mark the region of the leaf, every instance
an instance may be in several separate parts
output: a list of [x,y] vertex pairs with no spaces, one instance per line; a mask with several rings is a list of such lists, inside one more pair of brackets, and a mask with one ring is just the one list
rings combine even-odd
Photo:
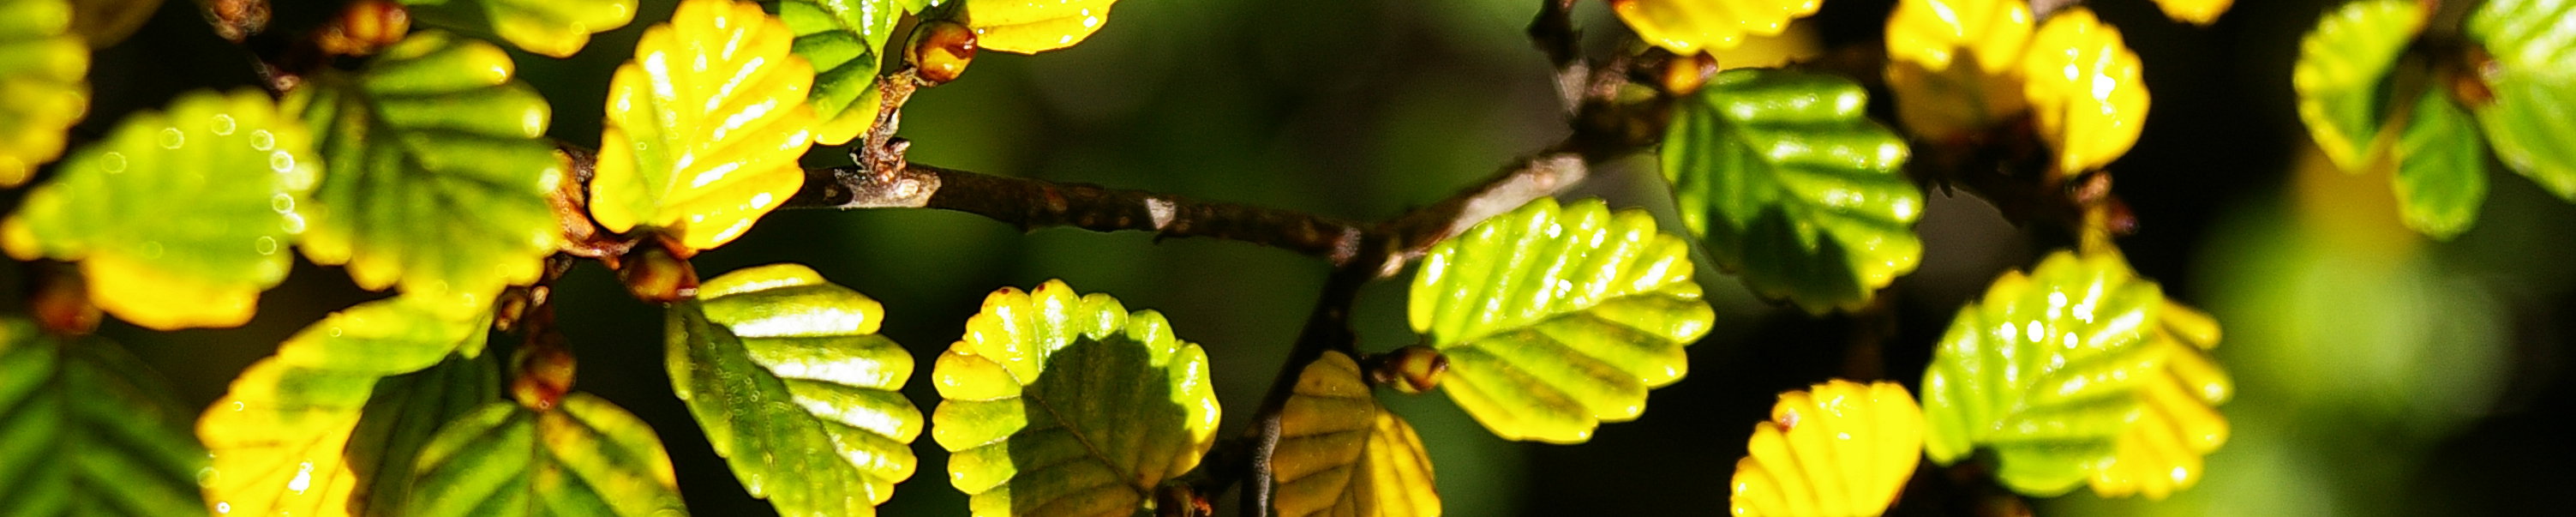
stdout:
[[2137,140],[2149,111],[2149,94],[2141,76],[2141,65],[2116,28],[2101,22],[2088,8],[2078,7],[2057,12],[2038,28],[2023,60],[2024,94],[2033,111],[2041,137],[2058,154],[2055,173],[2059,179],[2104,166],[2126,153]]
[[1886,26],[1887,79],[1897,98],[1899,119],[1916,135],[1935,142],[1956,139],[1987,128],[2027,110],[2018,64],[2032,33],[2032,13],[2025,2],[2014,0],[1905,0],[1898,3]]
[[535,411],[508,401],[492,402],[442,428],[420,454],[411,487],[415,516],[552,515],[581,516],[686,516],[668,455],[651,428],[642,420],[604,400],[585,393],[567,393],[552,411]]
[[2226,401],[2233,393],[2233,381],[2205,352],[2218,342],[2218,324],[2205,313],[2168,301],[2155,310],[2160,323],[2148,343],[2166,358],[2165,368],[2148,378],[2139,395],[2145,402],[2139,420],[2115,440],[2115,453],[2103,467],[2094,471],[2089,484],[2103,498],[2142,494],[2151,499],[2161,499],[2175,491],[2194,485],[2204,470],[2202,458],[2222,445],[2228,436],[2228,423],[2213,407]]
[[1439,385],[1471,416],[1502,438],[1563,443],[1585,442],[1599,423],[1632,420],[1642,413],[1648,390],[1680,380],[1689,366],[1683,348],[1707,333],[1714,317],[1693,277],[1686,243],[1677,237],[1658,233],[1652,218],[1640,209],[1613,213],[1597,198],[1562,207],[1552,198],[1543,198],[1482,222],[1429,250],[1410,290],[1407,321],[1449,361]]
[[547,197],[566,179],[566,161],[545,137],[551,107],[533,88],[512,78],[514,66],[507,54],[496,46],[435,31],[415,33],[381,53],[359,74],[329,74],[292,92],[285,103],[320,133],[319,147],[328,171],[317,190],[302,248],[307,257],[320,264],[347,264],[349,275],[369,290],[397,286],[408,294],[445,299],[456,313],[483,312],[503,286],[535,281],[544,257],[559,247],[561,229]]
[[2436,239],[2448,239],[2468,229],[2475,223],[2487,189],[2485,154],[2475,122],[2439,89],[2425,92],[2414,108],[2412,119],[2401,132],[2395,151],[2399,166],[2392,180],[2405,225]]
[[197,420],[197,434],[212,452],[213,464],[204,482],[206,502],[218,513],[241,515],[347,515],[353,491],[360,482],[350,450],[371,450],[378,445],[352,442],[367,405],[382,379],[431,367],[452,353],[477,356],[484,343],[489,316],[461,319],[451,316],[445,301],[407,296],[365,303],[334,314],[294,334],[274,354],[253,364],[232,382],[230,390]]
[[617,29],[630,22],[636,12],[637,0],[400,0],[423,25],[443,27],[476,34],[495,35],[521,49],[536,54],[558,58],[570,57],[586,46],[591,34]]
[[452,353],[437,365],[420,371],[383,378],[378,381],[361,411],[344,454],[359,485],[352,490],[351,514],[374,516],[401,516],[409,507],[410,483],[417,456],[443,424],[460,419],[489,402],[502,400],[499,390],[503,379],[491,354],[474,360]]
[[2233,0],[2155,0],[2156,4],[2170,19],[2202,26],[2211,25],[2232,6]]
[[302,125],[282,117],[264,94],[246,89],[227,95],[199,90],[175,99],[168,114],[141,112],[124,121],[106,140],[75,153],[48,182],[31,190],[17,212],[0,224],[0,247],[21,261],[42,258],[80,261],[92,301],[104,310],[130,322],[156,329],[240,325],[252,318],[259,292],[282,281],[292,265],[284,248],[304,226],[296,206],[313,187],[319,168]]
[[0,0],[0,187],[12,187],[26,182],[38,166],[59,157],[64,150],[66,131],[84,115],[88,107],[88,86],[85,80],[90,64],[90,52],[79,35],[73,32],[73,6],[62,0]]
[[1923,246],[1910,227],[1920,218],[1924,194],[1900,172],[1910,153],[1898,135],[1865,118],[1866,92],[1860,85],[1839,77],[1790,71],[1745,69],[1721,72],[1676,111],[1661,154],[1664,176],[1671,181],[1682,221],[1703,240],[1716,264],[1740,274],[1753,291],[1766,297],[1789,300],[1812,313],[1861,307],[1875,290],[1917,267]]
[[75,0],[71,2],[73,11],[71,31],[81,35],[89,47],[95,49],[108,48],[123,40],[143,25],[160,6],[162,0]]
[[2564,199],[2576,200],[2576,149],[2564,144],[2568,135],[2576,133],[2576,51],[2567,43],[2576,37],[2576,25],[2564,22],[2576,18],[2576,3],[2563,0],[2489,0],[2472,13],[2466,25],[2470,36],[2484,46],[2495,62],[2484,78],[2494,94],[2493,101],[2473,110],[2502,163]]
[[1815,14],[1822,0],[1615,0],[1610,3],[1616,15],[1630,26],[1645,41],[1686,57],[1706,51],[1733,48],[1743,42],[1747,34],[1769,36],[1780,34],[1792,20]]
[[964,6],[967,25],[976,35],[976,45],[981,48],[1023,54],[1030,54],[1069,47],[1080,42],[1099,29],[1116,0],[965,0]]
[[1883,381],[1863,384],[1837,379],[1811,386],[1810,391],[1782,392],[1769,420],[1757,424],[1748,444],[1748,455],[1736,464],[1731,502],[1733,516],[1858,516],[1883,514],[1902,491],[1918,463],[1923,445],[1923,414],[1901,384]]
[[908,445],[921,434],[923,414],[900,392],[915,366],[909,351],[876,332],[884,317],[879,303],[849,289],[828,283],[805,265],[779,264],[735,271],[700,284],[698,298],[671,306],[668,321],[667,364],[675,391],[751,495],[768,499],[785,515],[869,515],[892,494],[895,484],[913,476],[917,461]]
[[2346,3],[2324,16],[2315,28],[2302,39],[2300,56],[2292,72],[2299,112],[2316,144],[2337,166],[2350,173],[2364,170],[2371,158],[2384,116],[2382,88],[2401,53],[2425,23],[2426,14],[2419,3],[2407,0],[2364,0]]
[[[2189,475],[2173,475],[2185,459],[2173,456],[2189,450],[2191,466],[2223,440],[2223,420],[2217,437],[2201,434],[2217,416],[2208,406],[2225,399],[2223,372],[2192,348],[2167,345],[2165,331],[2215,342],[2216,326],[2205,317],[2168,308],[2156,283],[2136,278],[2117,253],[2079,255],[2062,251],[2049,256],[2028,275],[2013,271],[1995,281],[1980,304],[1965,306],[1938,346],[1923,383],[1927,454],[1938,464],[1953,465],[1981,446],[1995,452],[1997,478],[2007,487],[2034,496],[2054,496],[2092,479],[2099,494],[2111,497],[2142,488],[2146,477],[2166,476],[2178,486],[2187,486]],[[2204,396],[2199,403],[2184,404],[2156,391],[2176,387]]]
[[969,507],[976,516],[1129,514],[1151,503],[1156,486],[1195,467],[1212,444],[1220,413],[1208,376],[1206,355],[1198,345],[1178,340],[1161,314],[1148,310],[1131,313],[1106,294],[1078,295],[1062,281],[1050,281],[1030,293],[1006,287],[987,296],[981,312],[968,320],[964,336],[937,360],[932,377],[944,401],[933,411],[931,436],[951,454],[948,467],[950,483],[971,496]]
[[903,12],[915,9],[899,6],[898,0],[774,0],[767,2],[795,36],[791,47],[794,53],[811,63],[816,72],[807,102],[822,120],[814,129],[815,144],[840,145],[871,129],[880,109],[877,83],[886,45]]
[[16,317],[0,318],[0,515],[23,517],[90,515],[182,515],[204,511],[197,495],[196,476],[205,463],[205,450],[187,433],[185,412],[147,368],[114,344],[98,338],[63,339],[42,334],[32,322]]
[[1270,465],[1276,486],[1272,503],[1282,517],[1436,517],[1442,513],[1429,457],[1419,437],[1405,421],[1379,405],[1354,360],[1339,351],[1328,351],[1306,366],[1280,414],[1280,433]]
[[814,71],[804,59],[790,54],[790,29],[754,4],[719,0],[685,0],[668,23],[648,28],[637,47],[634,59],[620,67],[612,80],[590,209],[601,226],[615,233],[646,226],[678,239],[691,250],[709,249],[729,242],[799,189],[804,177],[798,160],[813,142],[814,113],[804,104]]

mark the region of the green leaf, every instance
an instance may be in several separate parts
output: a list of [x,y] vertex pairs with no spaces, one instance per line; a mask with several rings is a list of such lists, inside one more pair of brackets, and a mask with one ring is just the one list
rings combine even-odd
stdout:
[[349,274],[360,285],[374,290],[399,285],[404,292],[447,298],[459,313],[481,311],[504,286],[535,281],[545,256],[559,247],[561,229],[548,198],[565,179],[565,161],[544,136],[551,108],[534,89],[511,78],[515,67],[506,53],[494,45],[433,31],[416,33],[382,52],[359,75],[329,74],[292,92],[286,103],[320,133],[319,145],[328,173],[317,189],[302,249],[307,257],[321,264],[347,264]]
[[1662,148],[1661,161],[1684,223],[1703,239],[1717,264],[1738,274],[1760,296],[1786,299],[1812,313],[1861,307],[1875,290],[1916,267],[1923,245],[1910,227],[1920,217],[1924,194],[1900,172],[1909,152],[1899,136],[1865,117],[1866,91],[1856,83],[1834,76],[1778,70],[1740,69],[1721,73],[1679,106]]
[[90,66],[90,53],[79,34],[74,33],[73,6],[61,0],[0,0],[0,94],[0,129],[0,187],[16,186],[26,181],[39,165],[52,161],[63,152],[67,130],[87,112],[89,87],[84,80]]
[[204,512],[197,490],[197,474],[206,462],[205,450],[187,433],[186,411],[170,398],[166,388],[146,367],[112,343],[94,338],[66,340],[42,334],[32,322],[15,317],[0,319],[0,515],[23,517],[87,515],[184,515]]
[[240,515],[321,515],[348,512],[361,468],[374,472],[377,466],[357,466],[357,458],[397,461],[375,452],[391,450],[388,445],[361,442],[355,433],[376,390],[385,378],[433,367],[452,354],[478,357],[485,342],[489,315],[456,319],[442,301],[406,296],[361,304],[329,316],[291,336],[274,355],[253,364],[234,380],[229,391],[199,418],[197,432],[212,454],[213,464],[204,483],[206,501],[221,513]]
[[502,378],[493,354],[471,359],[452,353],[438,365],[416,372],[385,378],[378,381],[361,413],[345,453],[359,486],[353,490],[351,514],[371,516],[401,516],[408,507],[409,485],[417,456],[443,424],[463,418],[487,403],[503,400],[500,393]]
[[2576,2],[2561,0],[2490,0],[2479,7],[2466,23],[2469,32],[2495,60],[2485,79],[2494,93],[2493,101],[2474,110],[2499,158],[2511,169],[2535,181],[2562,198],[2576,201],[2576,148],[2565,144],[2567,136],[2576,133],[2576,52],[2568,43],[2576,38],[2576,25],[2565,22],[2576,17]]
[[1560,208],[1554,198],[1543,198],[1489,219],[1430,250],[1415,278],[1408,305],[1410,326],[1442,353],[1449,365],[1439,384],[1469,415],[1503,438],[1568,443],[1587,441],[1599,423],[1632,420],[1642,412],[1648,390],[1680,380],[1689,366],[1683,349],[1709,331],[1714,315],[1693,278],[1686,242],[1657,231],[1653,218],[1640,209],[1612,213],[1603,202],[1593,198]]
[[879,110],[877,82],[886,44],[903,12],[918,10],[901,6],[900,0],[774,0],[766,2],[794,34],[792,51],[812,63],[815,73],[808,103],[823,121],[815,127],[815,142],[827,145],[842,145],[871,128]]
[[0,224],[0,246],[19,259],[48,258],[79,261],[93,301],[120,318],[154,329],[241,325],[252,317],[259,292],[282,281],[292,265],[287,246],[305,226],[298,208],[320,171],[302,124],[281,115],[265,94],[245,88],[228,95],[204,91],[189,93],[174,101],[168,114],[146,112],[130,117],[104,141],[75,153],[49,181],[33,189],[15,214]]
[[604,400],[585,393],[566,394],[552,411],[535,411],[512,402],[492,402],[442,428],[421,452],[411,485],[413,506],[408,514],[422,517],[514,515],[610,516],[686,516],[666,450],[647,423]]
[[2448,239],[2468,229],[2475,223],[2487,191],[2486,162],[2477,127],[2467,114],[2440,89],[2426,92],[2416,104],[2411,121],[2402,131],[2395,151],[2399,166],[2392,180],[2405,225],[2436,239]]
[[1220,413],[1208,376],[1207,356],[1198,345],[1178,340],[1161,314],[1149,310],[1130,313],[1116,300],[1104,294],[1078,295],[1063,282],[1050,280],[1030,293],[1007,287],[988,295],[981,312],[969,319],[964,336],[937,360],[932,377],[944,401],[933,411],[931,436],[951,454],[948,467],[951,484],[971,496],[969,507],[976,516],[1130,514],[1151,503],[1156,486],[1194,468],[1212,444]]
[[779,264],[735,271],[700,284],[698,298],[669,308],[667,362],[674,390],[752,496],[770,499],[783,515],[868,516],[893,493],[894,485],[914,475],[917,461],[908,445],[920,435],[924,416],[900,391],[915,367],[910,352],[876,332],[884,317],[879,303],[849,289],[828,283],[805,265]]
[[586,45],[591,34],[613,30],[629,23],[636,11],[637,0],[399,0],[408,7],[412,16],[425,25],[448,28],[476,34],[497,36],[528,52],[558,58],[570,57]]
[[2323,17],[2315,28],[2302,39],[2300,56],[2293,70],[2293,85],[2298,97],[2298,110],[2316,144],[2337,166],[2348,172],[2363,171],[2373,154],[2388,101],[2383,90],[2399,56],[2427,21],[2424,9],[2413,0],[2363,0],[2344,4]]
[[1441,511],[1428,453],[1410,425],[1377,403],[1356,362],[1339,351],[1328,351],[1305,368],[1280,414],[1280,437],[1272,456],[1275,513],[1284,517],[1437,517]]

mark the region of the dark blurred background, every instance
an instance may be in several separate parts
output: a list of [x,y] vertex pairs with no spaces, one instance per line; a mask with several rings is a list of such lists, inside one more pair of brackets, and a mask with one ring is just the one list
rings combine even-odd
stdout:
[[[2033,502],[2042,514],[2295,515],[2535,514],[2564,512],[2576,499],[2576,427],[2568,378],[2576,209],[2499,167],[2478,227],[2452,242],[2428,242],[2398,224],[2386,172],[2339,174],[2316,155],[2295,114],[2288,75],[2301,37],[2329,0],[2244,0],[2212,28],[2171,23],[2145,0],[2090,2],[2140,54],[2154,102],[2143,137],[2112,169],[2142,228],[2120,242],[2138,268],[2178,299],[2214,311],[2228,332],[2217,354],[2238,379],[2239,397],[2222,408],[2235,430],[2198,487],[2157,504],[2073,496]],[[903,117],[913,161],[990,173],[1136,188],[1371,220],[1436,200],[1565,135],[1545,63],[1522,34],[1537,0],[1283,1],[1279,2],[1127,0],[1089,42],[1038,57],[984,53],[961,80],[916,95]],[[1921,269],[1889,288],[1894,318],[1811,317],[1751,299],[1735,279],[1701,266],[1719,317],[1715,332],[1692,350],[1691,376],[1655,393],[1642,419],[1604,426],[1591,443],[1571,447],[1497,440],[1439,395],[1384,395],[1429,444],[1448,515],[1707,515],[1724,513],[1733,465],[1776,393],[1839,376],[1918,382],[1933,343],[1958,307],[2004,270],[2027,266],[2048,249],[1975,197],[1937,192],[1920,229],[1927,247]],[[988,290],[1058,279],[1167,314],[1181,336],[1208,349],[1230,436],[1241,431],[1321,288],[1326,264],[1287,252],[1237,243],[1052,229],[1026,232],[960,212],[886,211],[772,213],[739,241],[695,260],[703,277],[769,262],[798,261],[886,303],[889,334],[922,356],[910,394],[925,412],[936,405],[927,360],[952,342]],[[687,500],[698,515],[770,515],[772,509],[744,494],[667,389],[658,309],[627,298],[607,270],[584,263],[558,285],[562,324],[582,363],[577,388],[604,396],[652,422],[669,448]],[[337,269],[301,264],[245,328],[154,333],[111,321],[104,330],[170,377],[189,404],[210,404],[236,373],[323,313],[370,298]],[[136,109],[157,109],[183,90],[253,84],[247,54],[213,36],[189,1],[169,0],[138,35],[97,55],[93,110],[78,132],[96,136]],[[554,100],[554,137],[595,147],[606,81],[647,24],[668,17],[673,2],[648,0],[634,24],[602,35],[571,60],[518,54],[521,75]],[[1787,38],[1724,61],[1876,43],[1892,0],[1831,0]],[[891,515],[963,515],[965,498],[945,483],[943,452],[924,438],[920,470],[882,510]],[[1672,215],[1651,160],[1636,158],[1602,172],[1575,193]],[[1365,351],[1407,345],[1400,278],[1364,290],[1356,318]],[[1629,36],[1601,2],[1583,2],[1577,15],[1596,51]],[[1947,512],[1956,487],[1925,475],[1899,513]],[[332,1],[280,2],[280,18],[320,16]],[[816,149],[809,166],[847,163],[836,150]]]

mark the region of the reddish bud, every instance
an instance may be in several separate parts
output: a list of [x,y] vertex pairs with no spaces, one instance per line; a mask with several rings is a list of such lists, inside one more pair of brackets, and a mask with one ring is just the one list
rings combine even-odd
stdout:
[[640,300],[653,303],[670,303],[695,296],[699,281],[690,263],[673,255],[662,246],[646,245],[635,247],[618,261],[618,276],[631,294]]
[[1369,374],[1373,384],[1391,386],[1405,394],[1418,394],[1437,388],[1440,377],[1447,367],[1446,357],[1432,348],[1414,344],[1373,358]]
[[574,383],[576,360],[563,344],[561,335],[548,332],[531,338],[514,353],[515,373],[511,387],[513,398],[525,407],[540,411],[551,410]]
[[954,20],[941,20],[928,23],[915,30],[908,57],[916,69],[917,76],[929,84],[935,85],[953,81],[962,74],[977,53],[976,34],[970,29]]

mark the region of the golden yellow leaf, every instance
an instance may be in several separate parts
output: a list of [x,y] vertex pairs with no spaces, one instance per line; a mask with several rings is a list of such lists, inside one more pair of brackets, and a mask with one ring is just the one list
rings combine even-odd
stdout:
[[2233,381],[2206,353],[2218,343],[2219,326],[2209,315],[2169,300],[2158,308],[2159,327],[2150,338],[2149,346],[2163,356],[2163,368],[2138,392],[2145,405],[2138,421],[2115,439],[2115,455],[2100,469],[2093,471],[2088,484],[2101,497],[2124,497],[2134,494],[2157,500],[2195,485],[2203,470],[2203,457],[2223,445],[2229,433],[2228,423],[2214,408],[2232,396]]
[[2155,2],[2166,15],[2173,20],[2205,26],[2213,23],[2232,6],[2233,0],[2155,0]]
[[1957,137],[1986,128],[2027,109],[2018,65],[2033,32],[2033,14],[2021,0],[1901,0],[1891,15],[1886,28],[1887,81],[1897,97],[1899,118],[1916,136],[1937,141]]
[[1882,381],[1866,385],[1839,379],[1811,386],[1811,390],[1782,392],[1769,421],[1759,423],[1748,445],[1748,456],[1739,461],[1733,479],[1732,514],[1739,516],[1771,515],[1780,516],[1831,517],[1880,515],[1892,504],[1919,462],[1923,448],[1923,421],[1920,409],[1901,384]]
[[800,188],[804,173],[797,161],[812,144],[816,117],[805,103],[814,73],[808,61],[789,52],[794,32],[754,3],[723,0],[685,0],[669,22],[648,29],[637,46],[634,59],[620,67],[612,79],[591,202],[591,213],[604,228],[621,233],[642,226],[676,237],[689,249],[709,249],[731,241]]
[[0,0],[0,35],[0,186],[15,186],[26,181],[37,166],[59,157],[65,146],[65,132],[86,113],[88,86],[85,81],[91,58],[82,36],[72,32],[73,6],[62,0]]
[[1102,26],[1115,0],[968,0],[965,8],[969,28],[977,35],[976,41],[979,48],[1026,54],[1065,48],[1081,42]]
[[1781,34],[1792,20],[1814,14],[1822,0],[1612,0],[1611,5],[1615,13],[1644,40],[1678,54],[1689,55],[1704,51],[1732,48],[1740,44],[1748,34],[1765,36]]
[[2105,165],[2129,151],[2141,131],[2149,110],[2149,94],[2141,77],[2141,64],[2115,28],[2101,22],[2089,9],[2079,7],[2060,12],[2043,23],[2028,48],[2022,66],[2027,100],[2035,111],[2040,135],[2058,154],[2055,173],[2061,178]]

